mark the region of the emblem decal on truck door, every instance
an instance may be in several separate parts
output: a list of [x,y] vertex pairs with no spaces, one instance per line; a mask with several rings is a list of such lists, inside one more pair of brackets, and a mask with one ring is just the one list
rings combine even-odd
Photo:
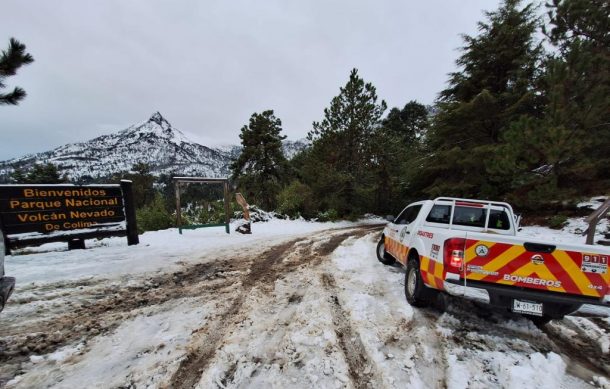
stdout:
[[400,232],[399,237],[400,235],[400,240],[403,240],[406,236],[408,233],[408,227],[404,227]]
[[481,245],[476,246],[475,251],[478,257],[485,257],[489,254],[489,250],[487,246],[481,244]]

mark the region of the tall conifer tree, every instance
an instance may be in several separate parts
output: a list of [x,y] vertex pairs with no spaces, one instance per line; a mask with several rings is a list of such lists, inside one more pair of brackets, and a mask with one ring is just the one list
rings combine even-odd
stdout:
[[537,76],[537,67],[540,63],[541,49],[534,39],[534,34],[539,24],[532,5],[521,6],[521,0],[504,0],[498,10],[486,13],[486,21],[478,24],[480,34],[474,37],[464,36],[465,45],[457,62],[461,69],[451,74],[448,88],[441,92],[438,104],[439,111],[434,120],[428,139],[430,157],[422,168],[417,180],[427,195],[443,195],[501,197],[509,186],[505,175],[494,176],[489,168],[503,139],[503,135],[513,121],[518,120],[521,115],[539,116],[539,102],[534,92]]
[[240,137],[243,148],[239,157],[231,166],[233,178],[241,189],[246,195],[247,200],[252,203],[256,203],[266,209],[274,209],[276,205],[276,198],[286,178],[288,164],[282,150],[282,140],[287,138],[281,134],[282,128],[280,119],[275,117],[273,110],[267,110],[261,113],[253,113],[248,124],[242,127]]
[[312,188],[316,196],[323,197],[321,208],[334,208],[341,214],[357,214],[370,208],[374,191],[371,168],[372,144],[374,133],[380,125],[382,116],[387,107],[385,101],[377,102],[376,88],[370,83],[366,83],[358,74],[357,69],[353,69],[345,86],[340,88],[340,93],[332,99],[329,107],[324,110],[324,120],[313,123],[313,130],[308,134],[313,143],[304,167],[305,180]]
[[[565,186],[579,182],[593,193],[605,190],[610,182],[610,113],[610,3],[606,0],[554,0],[547,5],[551,28],[547,31],[550,41],[560,50],[550,61],[550,73],[547,88],[555,94],[557,103],[554,108],[561,111],[561,123],[569,131],[570,139],[580,144],[582,153],[577,155],[576,150],[568,155],[571,160],[566,165],[559,184]],[[583,170],[581,161],[590,166]],[[569,173],[573,166],[575,171]]]
[[522,207],[555,207],[562,204],[564,200],[579,195],[604,193],[610,183],[610,83],[610,34],[608,17],[610,6],[607,1],[593,0],[555,0],[547,5],[550,24],[545,30],[550,42],[557,49],[547,56],[540,85],[540,94],[545,99],[541,117],[525,117],[513,125],[506,135],[506,143],[501,153],[504,163],[497,166],[506,173],[512,173],[513,185],[511,201]]

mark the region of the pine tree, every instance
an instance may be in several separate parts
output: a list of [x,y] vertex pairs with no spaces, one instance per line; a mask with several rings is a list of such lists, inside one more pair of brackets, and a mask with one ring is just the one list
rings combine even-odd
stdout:
[[323,197],[321,204],[322,209],[334,209],[342,215],[353,215],[370,209],[375,190],[371,168],[373,162],[372,157],[373,136],[381,123],[381,118],[387,107],[385,101],[377,102],[376,88],[359,77],[357,69],[353,69],[345,86],[340,88],[340,93],[332,99],[330,106],[324,110],[324,120],[312,123],[313,129],[308,136],[313,142],[303,169],[304,180],[312,189],[316,197]]
[[541,116],[524,118],[513,125],[506,135],[506,144],[501,153],[503,162],[497,167],[507,172],[512,168],[512,188],[511,200],[519,206],[531,208],[552,207],[578,195],[603,193],[610,183],[610,78],[610,33],[608,29],[608,13],[610,6],[606,1],[556,0],[547,5],[550,27],[544,29],[551,44],[558,48],[546,57],[539,95],[543,97],[544,105]]
[[539,24],[531,4],[521,8],[521,0],[505,0],[497,11],[485,13],[487,21],[478,23],[480,34],[474,37],[464,35],[465,45],[457,62],[461,70],[451,74],[448,88],[441,92],[438,103],[438,113],[434,118],[427,145],[430,156],[415,179],[427,195],[451,195],[479,197],[502,197],[509,187],[510,178],[502,173],[495,175],[491,174],[499,148],[503,141],[504,132],[523,115],[540,116],[540,102],[535,92],[541,55],[541,46],[534,41],[534,34]]
[[569,50],[569,46],[576,42],[581,42],[586,43],[600,52],[607,51],[610,46],[610,21],[608,15],[610,15],[610,3],[606,0],[553,0],[551,4],[547,4],[549,18],[551,23],[551,30],[545,29],[552,43],[564,50]]
[[18,184],[55,184],[67,182],[67,178],[61,176],[56,166],[50,162],[45,164],[36,164],[28,171],[24,173],[21,169],[16,169],[11,175],[11,181]]
[[412,100],[407,103],[402,109],[396,108],[392,108],[389,112],[387,116],[383,121],[383,127],[389,132],[400,137],[405,145],[413,145],[419,138],[423,136],[428,126],[428,110],[424,105]]
[[[610,3],[605,0],[556,0],[547,5],[550,22],[550,29],[547,33],[551,43],[558,47],[558,53],[549,60],[551,73],[547,87],[556,97],[556,104],[561,111],[561,123],[570,133],[570,137],[578,140],[582,145],[581,154],[570,153],[573,160],[587,161],[590,165],[587,171],[578,168],[579,163],[570,164],[565,175],[565,182],[558,185],[572,185],[578,182],[582,192],[587,189],[593,192],[606,190],[610,181],[610,103],[610,17]],[[572,165],[576,165],[576,169],[572,169]]]
[[410,189],[411,184],[408,178],[413,172],[413,161],[420,158],[422,141],[425,137],[428,126],[428,108],[416,101],[410,101],[402,109],[396,108],[391,109],[379,128],[375,131],[372,149],[373,172],[376,180],[375,185],[375,204],[374,211],[378,213],[395,214],[407,202],[415,199]]
[[126,179],[132,181],[132,186],[135,205],[137,209],[139,209],[152,203],[155,196],[155,191],[154,186],[155,178],[152,174],[149,165],[145,163],[139,162],[132,166],[131,171],[114,174],[110,181],[118,182],[122,179]]
[[[33,57],[28,53],[26,53],[26,46],[13,38],[10,38],[9,46],[7,50],[3,50],[0,56],[0,89],[7,87],[4,83],[5,79],[10,76],[14,76],[19,68],[24,65],[30,64],[34,61]],[[12,92],[4,93],[0,93],[0,105],[17,105],[26,95],[26,91],[19,87],[15,87]]]
[[255,203],[266,209],[274,209],[276,205],[276,198],[287,178],[288,170],[288,164],[282,152],[282,140],[287,137],[281,135],[282,128],[280,119],[275,117],[273,110],[267,110],[261,113],[253,113],[248,124],[242,127],[240,137],[243,148],[239,157],[231,166],[233,179],[237,182],[238,186],[246,195],[247,200],[251,203]]

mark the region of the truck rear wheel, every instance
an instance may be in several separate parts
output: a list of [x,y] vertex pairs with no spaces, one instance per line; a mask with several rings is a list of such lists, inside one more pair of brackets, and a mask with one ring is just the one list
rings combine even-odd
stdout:
[[392,265],[395,261],[395,259],[389,254],[385,251],[385,241],[384,237],[382,237],[379,242],[376,249],[377,257],[378,260],[385,265]]
[[435,291],[426,287],[423,281],[419,267],[419,263],[414,257],[408,260],[405,276],[405,295],[407,300],[410,305],[418,307],[424,307],[429,306],[432,300],[435,295]]

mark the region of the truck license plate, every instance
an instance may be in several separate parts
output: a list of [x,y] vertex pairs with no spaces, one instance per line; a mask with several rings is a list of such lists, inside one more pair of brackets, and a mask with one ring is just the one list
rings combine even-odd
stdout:
[[543,316],[543,304],[539,303],[514,299],[513,302],[513,312],[534,315],[539,316]]

